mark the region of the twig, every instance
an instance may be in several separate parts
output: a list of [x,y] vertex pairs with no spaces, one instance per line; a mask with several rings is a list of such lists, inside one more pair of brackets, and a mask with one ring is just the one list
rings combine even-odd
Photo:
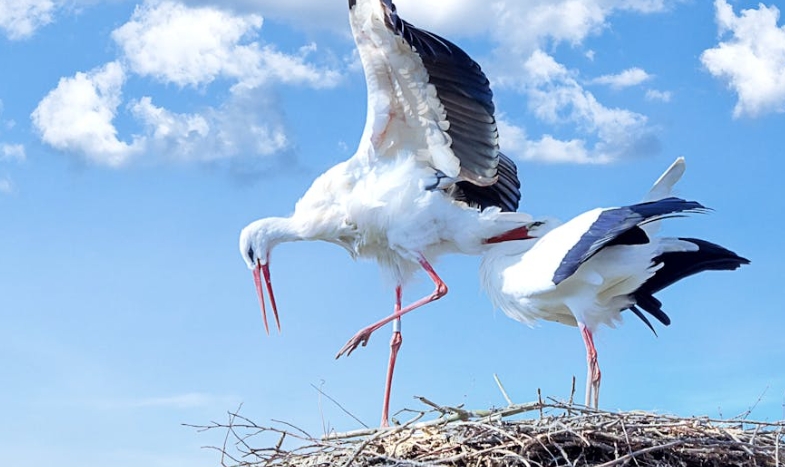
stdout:
[[435,403],[422,396],[415,396],[415,400],[416,399],[425,404],[433,408],[444,415],[453,414],[468,418],[470,413],[459,407],[446,406],[442,406]]
[[[319,412],[321,420],[322,426],[322,433],[325,434],[328,432],[325,421],[324,412],[322,402],[322,392],[324,391],[319,390],[318,405]],[[320,386],[324,386],[325,382],[324,380],[320,380]]]
[[512,401],[501,382],[496,373],[494,373],[493,376],[496,383],[508,405],[513,405]]
[[759,404],[766,393],[769,389],[769,386],[766,387],[759,396],[753,405],[749,407],[746,411],[732,418],[734,419],[745,420]]
[[311,385],[314,389],[322,395],[326,397],[345,413],[353,419],[362,425],[363,427],[367,428],[369,427],[358,418],[350,412],[334,399],[328,395],[319,388],[312,384]]
[[544,415],[543,414],[543,404],[541,390],[539,387],[537,390],[538,398],[538,402],[540,406],[539,409],[540,418],[542,419]]
[[574,405],[574,397],[576,389],[576,378],[573,374],[572,378],[570,396],[569,395],[568,406],[571,406],[570,407]]
[[649,452],[660,450],[668,449],[683,443],[683,440],[677,440],[661,445],[657,445],[646,448],[627,454],[616,459],[596,466],[594,467],[609,467],[624,463],[628,460]]

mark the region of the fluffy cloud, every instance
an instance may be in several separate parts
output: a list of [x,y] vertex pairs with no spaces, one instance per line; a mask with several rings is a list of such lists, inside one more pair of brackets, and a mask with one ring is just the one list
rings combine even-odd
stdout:
[[277,104],[261,90],[242,89],[234,91],[231,98],[219,108],[209,108],[198,114],[176,113],[154,105],[150,97],[145,97],[131,104],[131,112],[146,127],[149,147],[178,161],[191,161],[212,162],[236,158],[246,158],[258,156],[270,156],[287,150],[290,145]]
[[0,30],[3,30],[7,37],[12,40],[17,40],[24,39],[32,35],[36,30],[52,21],[52,14],[55,8],[55,3],[51,0],[4,0],[0,2]]
[[607,26],[607,18],[618,11],[630,11],[648,13],[663,11],[665,7],[665,0],[498,0],[490,2],[486,0],[457,0],[442,3],[437,10],[430,3],[417,0],[396,0],[400,15],[414,24],[430,24],[429,28],[443,35],[454,37],[483,34],[490,34],[505,50],[528,55],[548,41],[555,43],[565,42],[573,44],[581,43],[587,36],[597,33]]
[[503,151],[509,155],[514,155],[521,159],[532,161],[537,161],[553,163],[578,163],[583,164],[608,162],[607,158],[602,156],[596,157],[591,156],[585,146],[586,142],[576,139],[565,141],[558,140],[550,135],[545,135],[536,141],[528,139],[526,132],[523,128],[513,124],[502,117],[497,120],[498,128]]
[[663,91],[652,89],[646,90],[645,98],[650,101],[670,102],[673,94],[669,91]]
[[592,80],[591,83],[598,84],[607,85],[615,89],[619,89],[638,85],[652,78],[652,76],[642,69],[635,67],[622,71],[621,73],[601,76]]
[[240,84],[255,87],[261,84],[272,82],[290,85],[304,85],[314,88],[329,88],[337,85],[341,78],[341,74],[337,71],[326,68],[320,68],[306,62],[308,56],[317,51],[317,45],[313,43],[306,46],[301,47],[296,55],[281,53],[271,46],[264,47],[261,51],[257,68]]
[[[348,10],[346,1],[300,0],[226,0],[220,3],[225,8],[230,8],[234,11],[249,13],[263,12],[265,16],[288,24],[298,29],[305,29],[312,30],[319,29],[345,33],[348,27]],[[209,0],[183,0],[188,5],[201,5],[209,2]]]
[[21,162],[26,159],[25,147],[21,144],[14,144],[2,143],[0,146],[0,161],[12,161]]
[[573,127],[583,138],[572,138],[568,140],[561,140],[547,133],[536,140],[529,140],[524,130],[502,119],[500,125],[500,134],[507,151],[525,159],[551,162],[606,163],[625,157],[644,155],[658,150],[659,145],[645,116],[625,109],[608,108],[597,101],[593,95],[582,87],[576,78],[576,74],[542,51],[535,51],[524,64],[515,81],[505,83],[516,87],[527,96],[530,112],[539,120],[553,127]]
[[152,76],[165,82],[171,82],[182,86],[209,83],[219,76],[239,78],[248,73],[247,64],[257,62],[258,50],[254,44],[242,44],[241,40],[258,30],[262,24],[262,18],[257,15],[235,16],[218,9],[206,7],[189,8],[180,3],[169,1],[149,1],[137,7],[130,21],[114,31],[111,36],[119,44],[132,71],[143,76]]
[[715,47],[704,51],[701,57],[701,61],[711,74],[724,81],[739,97],[733,111],[735,117],[747,116],[754,117],[771,112],[785,112],[785,27],[778,27],[779,11],[775,6],[768,7],[760,3],[758,9],[742,10],[739,16],[735,15],[732,7],[724,0],[715,0],[715,7],[719,33],[723,36],[731,35]]
[[[287,133],[282,110],[275,97],[277,85],[297,85],[319,88],[335,86],[342,78],[339,72],[309,62],[317,48],[315,44],[305,45],[292,54],[283,53],[270,45],[262,45],[255,38],[262,25],[262,17],[252,14],[236,14],[210,6],[192,6],[169,0],[149,0],[137,7],[129,21],[113,31],[112,36],[122,55],[116,60],[86,73],[64,78],[38,105],[31,117],[44,142],[59,150],[78,154],[92,163],[113,167],[121,167],[147,153],[165,156],[168,160],[213,162],[222,160],[263,158],[290,150],[292,145]],[[196,88],[192,102],[197,111],[180,112],[155,104],[152,97],[132,98],[124,104],[122,92],[124,84],[132,76],[151,77],[163,83]],[[197,105],[207,86],[228,86],[228,99],[217,105]],[[138,133],[127,138],[119,138],[115,120],[121,111],[121,115],[137,125]]]
[[49,92],[40,102],[31,117],[44,142],[60,150],[77,153],[94,163],[115,167],[123,165],[134,155],[140,152],[142,145],[138,140],[129,143],[118,139],[117,130],[113,123],[117,109],[121,102],[121,88],[126,78],[125,72],[119,62],[110,62],[104,66],[85,73],[80,72],[69,78],[61,78],[56,88]]
[[[438,8],[434,8],[432,3],[419,0],[395,0],[396,5],[402,17],[414,25],[428,25],[428,29],[441,35],[452,38],[491,34],[498,43],[530,53],[549,39],[558,42],[580,43],[588,35],[599,31],[607,26],[607,18],[616,12],[625,11],[652,13],[664,11],[668,0],[454,0],[439,3]],[[225,7],[246,12],[262,11],[268,16],[302,29],[326,29],[346,34],[348,29],[347,1],[301,0],[229,0],[222,3]],[[207,0],[184,0],[190,4],[204,4]]]
[[181,3],[167,0],[157,1],[151,0],[136,8],[131,20],[113,32],[112,36],[121,48],[131,70],[141,76],[151,76],[164,82],[185,86],[196,86],[210,83],[217,78],[225,78],[253,87],[273,82],[324,87],[332,86],[339,80],[339,73],[329,69],[320,69],[305,61],[308,54],[316,49],[315,45],[302,47],[297,55],[287,55],[270,46],[261,47],[259,43],[251,41],[262,26],[262,17],[254,14],[238,15],[212,7],[188,7]]
[[[630,156],[651,153],[658,150],[659,144],[644,115],[629,110],[605,106],[580,84],[578,71],[567,68],[543,51],[562,43],[580,45],[588,36],[600,33],[607,25],[609,16],[622,11],[630,11],[649,14],[666,10],[666,2],[657,0],[624,1],[618,0],[525,0],[521,1],[503,0],[493,2],[491,8],[479,0],[462,0],[461,4],[481,4],[492,13],[491,17],[479,16],[477,21],[488,24],[488,34],[496,44],[496,50],[484,66],[498,88],[514,90],[525,97],[531,114],[539,121],[567,135],[543,134],[530,139],[523,128],[508,124],[507,131],[516,135],[517,141],[510,152],[526,159],[555,162],[604,163]],[[608,75],[589,82],[621,88],[639,84],[652,77],[641,68],[631,68],[616,75]],[[589,50],[586,57],[593,60],[596,54]],[[466,21],[476,20],[468,17]]]

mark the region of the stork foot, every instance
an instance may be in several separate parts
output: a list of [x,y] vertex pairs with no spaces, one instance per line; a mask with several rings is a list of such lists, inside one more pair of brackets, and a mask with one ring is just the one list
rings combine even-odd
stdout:
[[373,332],[377,330],[372,325],[361,330],[357,333],[340,349],[335,358],[337,359],[344,355],[348,356],[360,346],[366,346]]

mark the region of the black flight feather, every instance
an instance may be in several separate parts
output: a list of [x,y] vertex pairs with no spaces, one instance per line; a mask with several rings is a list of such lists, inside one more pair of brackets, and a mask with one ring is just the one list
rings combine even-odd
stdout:
[[664,199],[604,210],[581,237],[577,243],[567,252],[553,276],[553,283],[557,285],[572,275],[580,266],[603,248],[635,227],[643,223],[678,213],[701,212],[707,209],[699,203],[674,197]]

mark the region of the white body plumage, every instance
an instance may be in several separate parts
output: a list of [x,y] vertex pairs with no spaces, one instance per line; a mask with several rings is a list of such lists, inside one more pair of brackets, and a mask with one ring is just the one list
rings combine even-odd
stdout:
[[654,263],[653,259],[665,252],[698,250],[693,244],[669,238],[652,238],[648,243],[636,245],[616,245],[603,248],[582,265],[570,276],[557,284],[552,279],[567,253],[606,209],[594,209],[578,216],[570,221],[555,228],[539,239],[515,241],[497,245],[483,257],[480,269],[482,286],[495,306],[511,318],[531,326],[538,320],[547,320],[575,326],[581,321],[592,331],[602,324],[612,327],[621,320],[621,312],[635,303],[631,295],[663,265]]

